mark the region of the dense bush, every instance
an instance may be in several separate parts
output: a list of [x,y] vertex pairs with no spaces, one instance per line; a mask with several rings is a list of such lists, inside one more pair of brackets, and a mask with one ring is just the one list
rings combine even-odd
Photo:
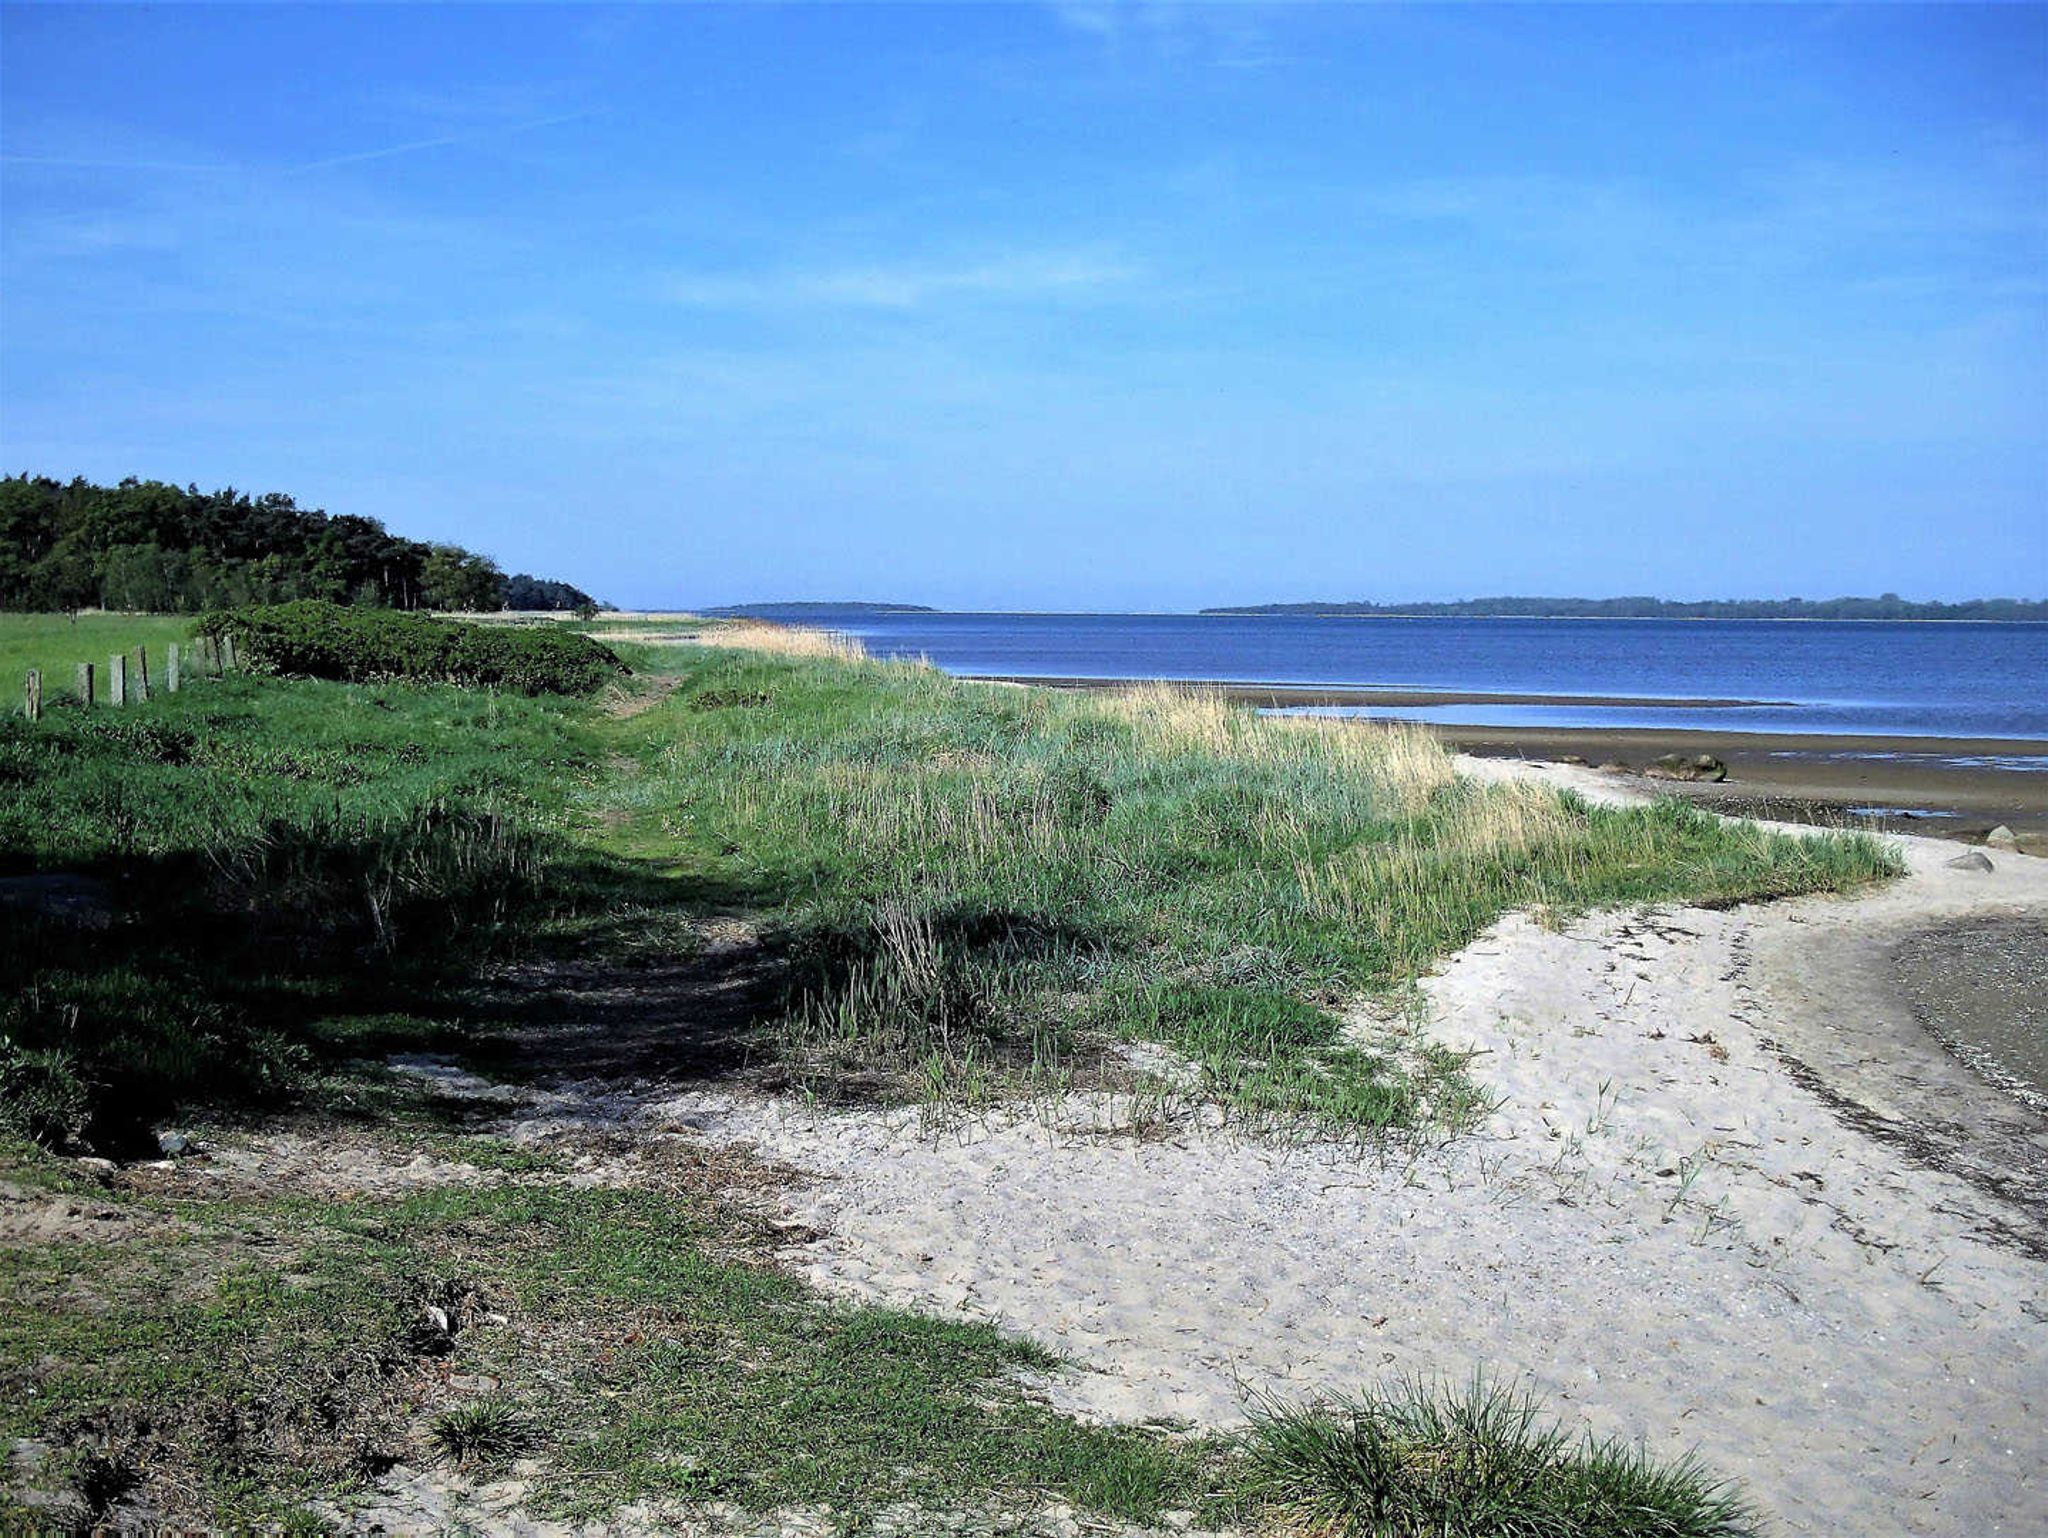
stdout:
[[466,623],[401,612],[344,606],[317,600],[213,613],[200,622],[199,633],[212,638],[232,637],[245,665],[261,671],[352,682],[405,679],[514,690],[528,694],[586,694],[626,669],[614,653],[585,635],[553,626],[512,627]]

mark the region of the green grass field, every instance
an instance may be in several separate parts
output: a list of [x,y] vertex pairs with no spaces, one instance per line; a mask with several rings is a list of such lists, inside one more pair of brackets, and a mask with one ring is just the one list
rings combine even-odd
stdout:
[[[1417,975],[1508,910],[1845,889],[1893,869],[1870,840],[1771,836],[1672,805],[1613,812],[1528,789],[1471,785],[1418,733],[1271,720],[1162,690],[1111,698],[972,685],[807,639],[733,625],[702,647],[619,641],[636,675],[589,699],[235,676],[127,707],[0,721],[0,960],[13,984],[0,1021],[0,1174],[18,1191],[108,1207],[100,1237],[0,1244],[0,1439],[25,1439],[81,1521],[138,1496],[193,1522],[314,1527],[306,1501],[360,1488],[392,1457],[489,1467],[536,1457],[536,1501],[582,1515],[644,1497],[830,1503],[853,1524],[889,1503],[1000,1505],[1056,1494],[1089,1510],[1149,1520],[1172,1508],[1247,1519],[1298,1507],[1340,1533],[1340,1514],[1384,1497],[1429,1531],[1432,1494],[1401,1482],[1443,1461],[1346,1443],[1338,1421],[1298,1423],[1264,1449],[1071,1424],[1031,1402],[1010,1375],[1047,1359],[985,1328],[829,1305],[778,1271],[732,1183],[776,1179],[677,1153],[616,1189],[568,1187],[548,1160],[476,1131],[384,1060],[406,1049],[466,1059],[487,1075],[542,1071],[560,987],[611,1000],[624,1033],[713,1021],[705,1059],[825,1098],[923,1100],[944,1108],[1100,1088],[1161,1113],[1200,1100],[1270,1136],[1444,1136],[1479,1109],[1460,1062],[1414,1033],[1400,1012]],[[350,1199],[285,1187],[229,1192],[85,1176],[64,1153],[144,1153],[167,1123],[258,1145],[278,1128],[497,1170],[504,1183]],[[461,1296],[501,1321],[422,1356],[419,1310]],[[0,619],[0,657],[51,657],[65,621]],[[1117,1047],[1140,1038],[1167,1047],[1189,1070],[1171,1087],[1129,1067]],[[89,922],[36,899],[51,878],[86,883]],[[1593,1449],[1601,1489],[1665,1476]],[[1302,1461],[1340,1472],[1344,1489],[1314,1502]],[[449,1389],[443,1357],[492,1391]]]
[[41,669],[46,700],[70,694],[77,663],[94,663],[102,692],[109,659],[113,653],[129,653],[138,645],[148,647],[153,669],[161,662],[166,644],[187,641],[193,631],[194,617],[92,613],[76,616],[48,614],[0,615],[0,714],[17,714],[22,706],[24,676],[29,669]]

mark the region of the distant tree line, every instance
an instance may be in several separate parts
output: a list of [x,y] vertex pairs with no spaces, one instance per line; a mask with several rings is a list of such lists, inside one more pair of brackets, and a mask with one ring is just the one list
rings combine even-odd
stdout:
[[163,611],[195,611],[308,599],[409,610],[595,609],[591,596],[565,583],[503,573],[492,559],[452,544],[426,543],[392,534],[374,518],[302,508],[286,493],[253,495],[230,488],[211,492],[130,478],[113,487],[23,474],[0,479],[0,609],[50,611],[90,607]]
[[1210,608],[1200,612],[1213,615],[1297,615],[1320,616],[1739,619],[2048,621],[2048,600],[1992,598],[1953,602],[1916,602],[1890,592],[1875,598],[1674,601],[1650,597],[1582,598],[1503,597],[1441,602],[1379,604],[1365,601],[1279,604]]

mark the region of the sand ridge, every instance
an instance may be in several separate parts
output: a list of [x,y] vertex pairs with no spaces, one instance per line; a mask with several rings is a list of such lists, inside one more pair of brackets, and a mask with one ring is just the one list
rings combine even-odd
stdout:
[[[2048,1501],[2048,1274],[2036,1178],[1996,1158],[2000,1146],[2048,1155],[2048,1122],[1989,1088],[1915,1029],[1877,985],[1885,935],[1944,914],[2048,908],[2048,861],[2003,855],[1989,874],[1948,869],[1955,845],[1900,838],[1910,875],[1878,894],[1711,911],[1680,908],[1594,915],[1556,932],[1512,915],[1427,980],[1428,1034],[1465,1051],[1503,1103],[1482,1133],[1445,1148],[1383,1156],[1249,1142],[1198,1118],[1150,1139],[1095,1135],[1099,1103],[986,1120],[935,1137],[913,1112],[821,1115],[790,1103],[701,1091],[651,1106],[822,1177],[789,1197],[789,1217],[825,1235],[790,1252],[811,1279],[840,1295],[976,1314],[1044,1341],[1081,1364],[1044,1385],[1052,1400],[1085,1415],[1229,1426],[1254,1392],[1290,1397],[1365,1387],[1396,1373],[1524,1377],[1562,1412],[1669,1452],[1693,1449],[1743,1480],[1783,1530],[1798,1533],[2014,1534],[2035,1531]],[[1957,1128],[1993,1127],[1987,1142],[1908,1136],[1934,1106]],[[1480,775],[1529,772],[1610,800],[1598,775],[1489,764]]]

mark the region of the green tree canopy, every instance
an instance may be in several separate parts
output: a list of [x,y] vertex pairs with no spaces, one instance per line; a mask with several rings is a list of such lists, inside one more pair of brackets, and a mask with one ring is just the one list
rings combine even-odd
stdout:
[[[0,610],[57,610],[90,607],[187,611],[314,598],[340,603],[403,609],[434,608],[486,611],[506,608],[511,584],[491,558],[450,544],[430,544],[391,534],[378,519],[302,508],[286,493],[249,494],[230,487],[211,492],[131,478],[111,487],[23,474],[0,479]],[[568,585],[522,576],[519,607],[569,610],[592,605],[588,595]]]

